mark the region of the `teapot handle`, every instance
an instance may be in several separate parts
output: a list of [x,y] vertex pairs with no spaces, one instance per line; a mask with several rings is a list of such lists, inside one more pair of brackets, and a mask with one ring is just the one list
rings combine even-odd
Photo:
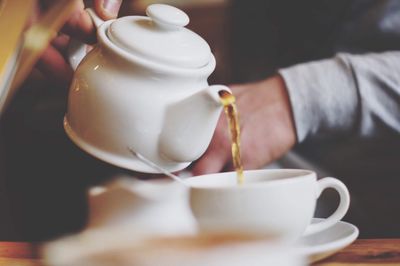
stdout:
[[[82,42],[74,39],[71,39],[68,49],[68,59],[70,64],[74,71],[75,71],[79,64],[89,51],[89,46]],[[87,8],[86,11],[88,13],[92,20],[97,30],[105,21],[100,18],[92,8]]]

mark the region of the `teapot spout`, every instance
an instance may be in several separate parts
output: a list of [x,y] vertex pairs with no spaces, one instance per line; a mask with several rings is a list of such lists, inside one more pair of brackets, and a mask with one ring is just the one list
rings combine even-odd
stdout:
[[212,85],[170,105],[167,109],[159,144],[160,154],[166,159],[176,162],[191,162],[199,158],[206,150],[210,142],[217,124],[223,105],[220,96],[220,92],[227,92],[231,93],[230,89],[226,86],[222,85]]

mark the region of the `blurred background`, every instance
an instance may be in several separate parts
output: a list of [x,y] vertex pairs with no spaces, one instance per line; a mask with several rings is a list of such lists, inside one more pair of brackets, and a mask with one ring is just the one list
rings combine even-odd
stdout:
[[[0,121],[0,240],[46,240],[79,230],[85,226],[87,211],[86,191],[88,187],[103,182],[120,173],[131,175],[135,174],[106,164],[84,153],[67,138],[62,127],[62,121],[66,108],[68,86],[51,79],[34,70]],[[356,27],[366,15],[374,15],[374,4],[378,1],[324,0],[282,0],[278,1],[268,0],[184,0],[156,1],[142,0],[133,2],[125,1],[120,14],[144,14],[145,6],[154,2],[168,3],[183,9],[191,19],[188,27],[203,37],[209,44],[217,61],[217,68],[210,78],[210,83],[228,84],[258,80],[272,75],[280,68],[303,62],[331,57],[337,52],[365,53],[371,51],[381,51],[400,48],[396,42],[380,42],[373,28],[368,29],[368,35]],[[400,164],[392,163],[399,158],[400,142],[397,136],[387,131],[383,138],[361,141],[351,136],[312,140],[300,145],[290,154],[270,167],[314,168],[321,176],[330,174],[344,181],[349,188],[352,198],[351,210],[345,219],[360,227],[361,237],[392,237],[400,235],[400,214],[394,215],[392,210],[400,200],[398,190],[400,183],[398,176]],[[318,216],[327,215],[335,206],[337,198],[335,194],[326,193],[318,207]]]

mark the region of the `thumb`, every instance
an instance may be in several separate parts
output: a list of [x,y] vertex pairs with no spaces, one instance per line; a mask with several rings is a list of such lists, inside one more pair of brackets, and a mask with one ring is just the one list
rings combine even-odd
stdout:
[[122,0],[95,0],[94,3],[94,7],[96,12],[102,19],[107,20],[116,18],[118,14],[120,7],[122,3]]

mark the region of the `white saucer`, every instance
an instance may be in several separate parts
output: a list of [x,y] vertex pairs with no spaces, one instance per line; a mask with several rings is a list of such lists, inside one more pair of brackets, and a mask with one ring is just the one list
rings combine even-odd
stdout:
[[[310,262],[314,262],[325,258],[335,253],[340,250],[349,245],[354,241],[355,241],[359,234],[359,231],[357,227],[349,223],[340,221],[333,226],[325,230],[308,236],[302,237],[299,241],[299,252],[309,258]],[[317,222],[324,219],[318,218],[314,218],[312,222]]]

